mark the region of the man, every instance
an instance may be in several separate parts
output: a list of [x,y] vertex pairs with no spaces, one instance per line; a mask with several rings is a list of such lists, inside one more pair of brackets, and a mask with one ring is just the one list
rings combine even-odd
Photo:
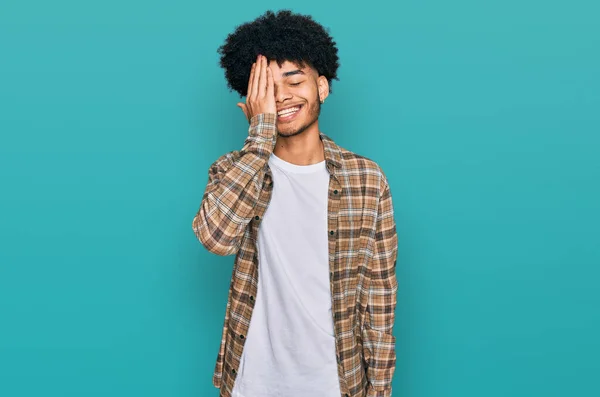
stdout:
[[397,239],[390,187],[383,171],[375,162],[341,147],[319,130],[318,119],[322,104],[331,92],[331,81],[337,78],[338,59],[335,44],[324,28],[309,17],[282,10],[276,14],[270,11],[253,21],[239,26],[219,49],[229,87],[247,98],[245,103],[238,103],[251,125],[242,149],[224,154],[210,166],[206,189],[199,209],[193,220],[193,230],[206,249],[218,255],[236,255],[228,298],[221,342],[213,379],[221,397],[360,397],[391,396],[391,385],[396,359],[393,331],[397,284],[395,273]]

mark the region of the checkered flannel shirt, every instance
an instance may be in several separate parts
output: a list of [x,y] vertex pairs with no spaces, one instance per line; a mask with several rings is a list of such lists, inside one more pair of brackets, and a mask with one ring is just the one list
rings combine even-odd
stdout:
[[[329,174],[327,235],[323,237],[328,239],[331,298],[338,374],[342,397],[390,397],[392,380],[396,364],[395,338],[392,334],[394,323],[397,289],[395,270],[397,251],[397,236],[390,187],[383,171],[374,161],[351,152],[335,144],[333,140],[321,132],[320,137]],[[276,145],[276,113],[262,113],[251,118],[248,136],[242,148],[222,155],[209,168],[207,185],[198,211],[193,220],[192,227],[196,236],[207,250],[218,255],[235,255],[220,346],[213,376],[213,385],[220,389],[219,397],[230,397],[232,391],[250,322],[258,286],[258,266],[257,237],[262,218],[268,206],[273,189],[273,181],[268,160]]]

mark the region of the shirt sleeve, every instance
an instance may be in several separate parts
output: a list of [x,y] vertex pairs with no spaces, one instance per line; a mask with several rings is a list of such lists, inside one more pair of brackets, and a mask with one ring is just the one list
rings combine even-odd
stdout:
[[236,254],[240,247],[240,243],[246,227],[252,218],[254,209],[259,199],[265,172],[265,166],[275,147],[277,134],[276,129],[276,114],[270,113],[262,113],[251,117],[249,132],[242,148],[225,154],[218,158],[210,167],[208,173],[208,180],[199,209],[193,219],[192,226],[194,233],[206,249],[215,254],[222,256]]
[[395,319],[395,311],[397,300],[397,282],[395,269],[397,254],[397,237],[391,193],[389,186],[386,182],[379,201],[376,225],[375,246],[372,264],[370,271],[371,277],[368,302],[366,311],[365,324],[363,328],[363,353],[366,365],[367,387],[367,397],[391,397],[391,385],[396,363],[395,338],[392,333]]

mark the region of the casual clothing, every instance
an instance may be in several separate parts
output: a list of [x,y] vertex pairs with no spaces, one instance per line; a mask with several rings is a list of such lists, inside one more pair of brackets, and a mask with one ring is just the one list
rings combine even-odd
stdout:
[[329,279],[327,224],[327,199],[329,175],[324,161],[304,166],[289,163],[272,154],[269,163],[274,183],[271,201],[263,217],[258,234],[258,286],[253,312],[232,395],[236,397],[339,397],[341,393],[338,380]]
[[[333,324],[333,333],[340,395],[346,397],[390,397],[392,379],[396,364],[395,338],[392,334],[397,291],[395,269],[397,253],[397,236],[390,188],[383,170],[373,161],[336,145],[327,135],[319,133],[324,147],[325,165],[330,176],[326,193],[327,201],[327,253]],[[242,148],[223,155],[209,167],[208,181],[199,210],[193,220],[192,227],[197,237],[209,251],[218,255],[236,255],[227,303],[220,347],[213,376],[213,384],[220,389],[220,397],[231,397],[244,349],[259,290],[260,229],[274,192],[275,175],[270,163],[277,137],[275,113],[262,113],[251,118],[248,136]]]

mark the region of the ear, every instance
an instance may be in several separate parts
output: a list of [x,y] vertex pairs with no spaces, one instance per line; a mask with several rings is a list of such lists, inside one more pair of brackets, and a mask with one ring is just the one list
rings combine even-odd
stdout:
[[322,75],[317,78],[317,83],[320,100],[322,104],[328,96],[329,94],[329,84],[327,78]]

